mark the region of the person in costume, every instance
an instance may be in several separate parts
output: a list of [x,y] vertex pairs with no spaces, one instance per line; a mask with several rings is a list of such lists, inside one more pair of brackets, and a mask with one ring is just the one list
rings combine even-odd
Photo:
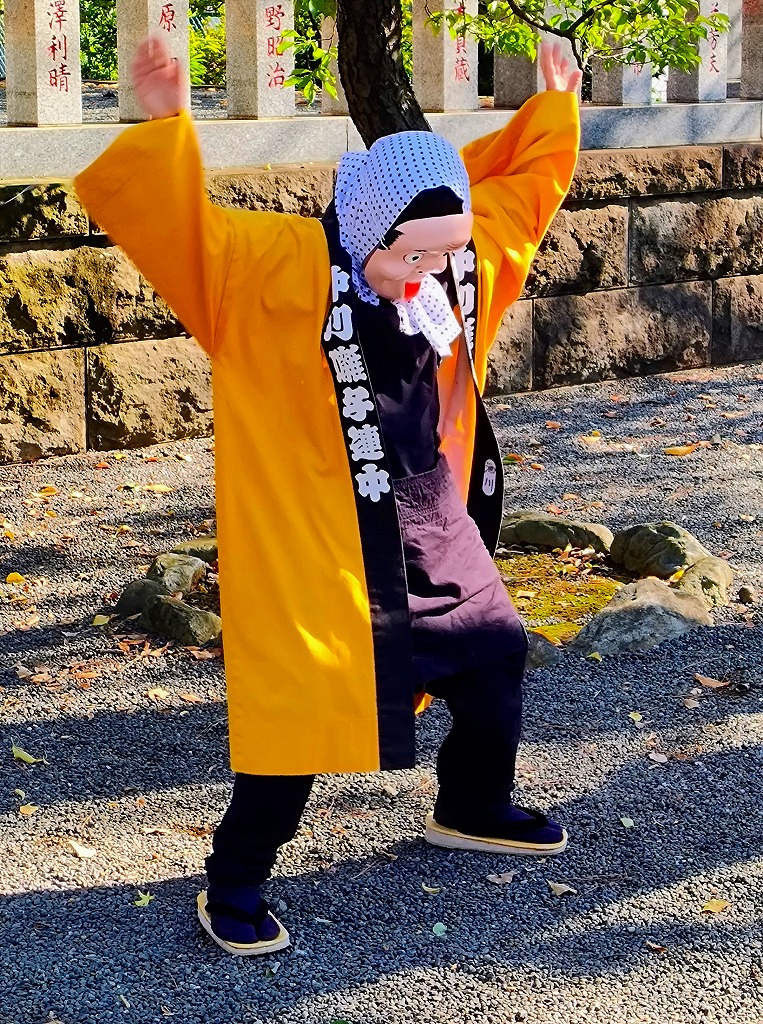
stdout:
[[558,48],[543,47],[540,61],[548,90],[530,99],[502,129],[467,146],[461,155],[434,132],[406,132],[379,139],[367,153],[348,153],[340,162],[334,200],[322,221],[292,215],[221,209],[207,199],[195,128],[182,103],[181,71],[159,39],[141,46],[133,70],[136,92],[150,121],[127,129],[76,181],[77,193],[96,222],[122,247],[211,357],[216,431],[217,524],[234,793],[207,860],[208,888],[198,899],[199,920],[215,941],[232,954],[251,955],[282,949],[290,939],[260,894],[281,846],[294,837],[316,773],[368,772],[414,766],[414,712],[433,698],[445,700],[453,721],[437,759],[438,795],[425,829],[428,842],[454,849],[549,856],[565,849],[568,835],[555,821],[512,803],[527,637],[492,560],[502,516],[501,456],[481,399],[488,354],[506,308],[520,295],[532,258],[571,183],[579,146],[578,71],[571,71]]

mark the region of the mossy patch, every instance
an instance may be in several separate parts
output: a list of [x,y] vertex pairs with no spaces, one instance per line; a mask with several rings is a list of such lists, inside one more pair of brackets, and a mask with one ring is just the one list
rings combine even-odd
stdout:
[[507,590],[529,628],[555,642],[563,643],[573,638],[591,618],[607,604],[622,585],[631,582],[631,578],[606,567],[598,560],[575,552],[538,553],[511,552],[495,560]]

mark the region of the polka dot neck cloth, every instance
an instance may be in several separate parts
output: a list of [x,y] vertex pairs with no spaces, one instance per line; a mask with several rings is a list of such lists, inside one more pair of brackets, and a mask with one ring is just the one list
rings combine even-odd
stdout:
[[[363,263],[414,198],[422,192],[440,186],[447,186],[462,200],[464,212],[470,211],[469,179],[464,164],[455,148],[443,138],[431,132],[403,132],[378,139],[367,153],[348,153],[343,156],[338,169],[335,197],[341,244],[352,258],[354,286],[360,299],[378,306],[380,298],[369,286],[363,273]],[[407,335],[422,333],[441,356],[450,354],[450,345],[461,331],[441,284],[430,275],[424,275],[418,296],[410,300],[394,302],[400,316],[400,330]]]

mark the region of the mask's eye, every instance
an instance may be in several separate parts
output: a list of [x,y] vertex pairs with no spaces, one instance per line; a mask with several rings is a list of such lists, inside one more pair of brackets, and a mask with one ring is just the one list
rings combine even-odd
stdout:
[[422,258],[422,253],[413,253],[405,254],[403,258],[406,264],[410,265],[414,265],[419,262]]

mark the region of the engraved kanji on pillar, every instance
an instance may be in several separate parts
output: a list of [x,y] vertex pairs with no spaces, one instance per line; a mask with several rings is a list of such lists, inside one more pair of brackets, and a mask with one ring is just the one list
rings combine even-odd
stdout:
[[5,39],[7,70],[7,107],[9,125],[57,125],[82,123],[82,99],[80,53],[80,23],[79,0],[7,0],[5,7]]
[[[684,72],[671,68],[668,76],[667,97],[669,101],[684,102],[716,102],[725,101],[727,97],[728,61],[728,35],[712,28],[706,38],[701,40],[698,45],[700,64],[689,72]],[[699,0],[699,14],[704,17],[719,13],[729,15],[729,0]]]
[[[436,36],[427,24],[428,12],[428,0],[413,0],[413,81],[415,94],[423,110],[433,112],[457,111],[477,109],[479,105],[478,88],[478,47],[476,41],[456,26],[455,37],[445,24]],[[441,0],[437,7],[464,15],[476,16],[478,8],[477,0]]]
[[185,86],[184,105],[190,106],[189,33],[189,0],[117,0],[117,17],[119,84],[119,105],[120,121],[131,122],[143,120],[144,116],[132,87],[130,68],[138,45],[149,35],[162,39],[170,49],[173,59],[178,60],[183,71]]
[[294,5],[292,0],[226,0],[228,107],[228,118],[255,118],[292,116],[295,111],[294,87],[286,85],[294,69],[293,50],[283,48],[283,34],[294,28]]

